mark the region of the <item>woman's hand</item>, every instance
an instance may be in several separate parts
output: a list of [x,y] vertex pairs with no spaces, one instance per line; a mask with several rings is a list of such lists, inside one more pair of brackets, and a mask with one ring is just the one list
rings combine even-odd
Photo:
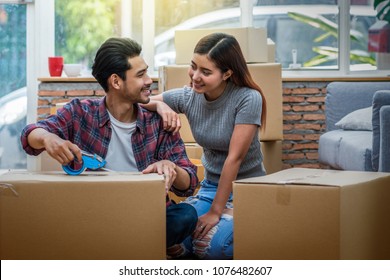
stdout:
[[163,102],[160,102],[156,101],[155,100],[156,104],[157,113],[162,117],[163,121],[163,128],[166,130],[173,132],[173,134],[175,134],[180,130],[181,126],[179,115],[171,109],[168,105]]
[[197,225],[195,230],[192,236],[195,239],[201,239],[218,223],[220,219],[220,215],[219,215],[210,211],[205,214],[199,217]]

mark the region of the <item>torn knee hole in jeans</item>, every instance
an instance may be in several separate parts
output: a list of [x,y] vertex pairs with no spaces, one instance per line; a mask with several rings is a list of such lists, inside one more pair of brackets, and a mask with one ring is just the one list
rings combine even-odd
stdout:
[[[211,241],[218,230],[218,225],[216,225],[201,239],[194,239],[192,243],[193,245],[193,250],[196,255],[200,258],[202,258],[207,254],[210,247]],[[232,220],[233,218],[232,211],[226,211],[226,212],[222,214],[221,219],[228,220]]]
[[167,248],[167,253],[168,257],[173,258],[179,258],[185,255],[186,251],[184,244],[176,244],[169,248]]
[[210,229],[208,233],[201,239],[194,239],[193,242],[193,248],[194,252],[198,257],[203,258],[206,254],[208,250],[210,247],[210,245],[212,238],[217,231],[218,230],[218,226],[215,226],[211,229]]
[[[225,209],[224,213],[222,214],[221,219],[223,218],[224,219],[228,220],[233,219],[233,209]],[[227,210],[232,210],[230,211],[225,211]]]

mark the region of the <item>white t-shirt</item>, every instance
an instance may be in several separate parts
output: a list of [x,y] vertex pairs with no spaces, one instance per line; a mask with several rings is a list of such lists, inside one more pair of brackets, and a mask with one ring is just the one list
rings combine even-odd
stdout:
[[132,172],[139,172],[136,164],[131,142],[131,137],[136,127],[136,122],[130,123],[124,123],[117,120],[108,112],[110,118],[112,131],[111,139],[108,147],[108,151],[105,159],[107,163],[106,164],[105,168],[115,171]]

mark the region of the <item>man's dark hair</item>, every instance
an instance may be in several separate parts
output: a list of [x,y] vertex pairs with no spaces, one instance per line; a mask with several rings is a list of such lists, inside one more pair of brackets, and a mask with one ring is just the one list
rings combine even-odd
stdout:
[[132,67],[128,61],[129,58],[135,57],[140,55],[142,48],[137,42],[131,39],[127,38],[109,38],[104,42],[98,50],[96,54],[94,62],[92,68],[92,74],[98,82],[107,93],[108,89],[108,78],[113,74],[117,74],[121,79],[126,80],[126,71]]

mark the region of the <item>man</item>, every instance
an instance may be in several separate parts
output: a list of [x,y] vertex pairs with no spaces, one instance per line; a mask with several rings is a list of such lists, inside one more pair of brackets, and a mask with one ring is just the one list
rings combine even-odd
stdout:
[[[66,165],[75,161],[82,162],[81,151],[99,155],[107,161],[106,168],[116,171],[141,171],[145,173],[158,173],[164,175],[166,191],[171,190],[181,196],[188,196],[192,194],[198,183],[196,168],[189,160],[185,152],[185,146],[179,135],[164,129],[161,117],[156,113],[147,111],[138,104],[148,104],[152,80],[147,74],[148,66],[140,55],[142,49],[140,45],[133,40],[124,38],[110,38],[98,49],[92,69],[92,73],[106,93],[105,98],[85,100],[74,99],[48,118],[26,126],[22,132],[21,140],[24,150],[31,155],[38,155],[44,150],[62,165]],[[197,221],[197,215],[195,209],[188,204],[173,204],[167,203],[167,248],[182,242],[195,228]]]

